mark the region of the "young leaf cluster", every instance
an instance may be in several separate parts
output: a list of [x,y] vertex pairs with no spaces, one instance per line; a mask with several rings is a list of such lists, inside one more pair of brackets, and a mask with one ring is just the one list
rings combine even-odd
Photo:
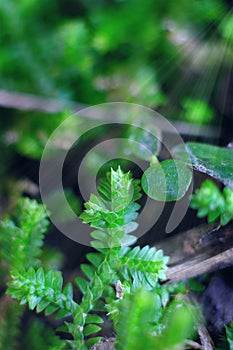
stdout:
[[134,221],[138,216],[137,212],[141,206],[134,202],[141,197],[139,183],[135,180],[133,181],[130,173],[124,174],[120,168],[116,171],[112,170],[111,173],[108,173],[106,179],[100,181],[100,185],[98,189],[100,196],[91,195],[90,201],[85,204],[85,211],[80,216],[84,223],[89,223],[91,227],[97,229],[90,235],[95,239],[92,243],[92,246],[96,248],[110,248],[134,243],[136,238],[128,234],[137,228],[137,224]]
[[213,222],[219,219],[222,226],[228,224],[233,218],[233,191],[228,187],[224,187],[222,193],[217,186],[210,180],[206,180],[201,185],[200,189],[196,190],[195,194],[191,198],[191,202],[190,206],[194,209],[198,210],[197,216],[202,217],[207,216],[209,223]]

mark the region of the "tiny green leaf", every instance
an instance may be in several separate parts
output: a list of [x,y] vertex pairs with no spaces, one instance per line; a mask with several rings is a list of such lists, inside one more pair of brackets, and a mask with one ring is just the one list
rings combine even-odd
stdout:
[[36,276],[37,282],[41,284],[42,285],[44,285],[44,280],[45,282],[44,276],[44,272],[42,268],[39,268],[36,273]]
[[92,279],[94,275],[94,270],[93,266],[86,264],[81,264],[81,269],[89,279]]
[[28,301],[29,309],[32,310],[39,304],[42,298],[40,297],[38,297],[34,295],[30,295],[28,298]]
[[102,262],[103,261],[103,257],[102,254],[96,253],[88,253],[86,256],[89,261],[96,267],[100,267],[99,266]]
[[75,280],[76,283],[82,293],[85,294],[87,287],[89,283],[87,280],[82,277],[76,277]]
[[71,283],[68,283],[65,287],[63,291],[64,295],[69,299],[73,299],[73,288]]
[[93,295],[89,287],[88,287],[81,303],[81,305],[80,305],[84,313],[87,313],[92,309],[93,305]]
[[93,337],[95,338],[91,338],[86,341],[86,346],[87,344],[88,349],[90,349],[101,340],[101,337]]
[[56,271],[56,275],[54,272],[53,276],[52,285],[53,289],[57,291],[58,292],[62,290],[63,280],[61,273],[62,272]]
[[94,300],[96,300],[100,298],[103,292],[103,284],[100,278],[96,273],[93,279],[92,293],[93,295]]
[[59,308],[57,305],[54,305],[50,304],[45,310],[45,315],[48,316],[56,312]]
[[101,329],[101,327],[94,324],[88,324],[84,329],[83,333],[84,333],[85,336],[87,336],[91,334],[99,332]]
[[88,315],[87,316],[85,322],[86,324],[91,323],[103,323],[103,319],[99,316],[94,314],[90,314]]

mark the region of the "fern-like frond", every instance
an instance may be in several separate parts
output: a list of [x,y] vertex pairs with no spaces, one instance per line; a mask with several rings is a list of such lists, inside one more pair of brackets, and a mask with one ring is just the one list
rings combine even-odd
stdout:
[[61,273],[57,271],[48,271],[46,274],[42,268],[35,270],[31,267],[26,271],[14,271],[12,274],[12,279],[8,284],[7,294],[11,294],[12,298],[20,299],[20,304],[24,304],[28,303],[29,309],[33,310],[36,308],[37,313],[44,311],[46,316],[56,313],[57,318],[63,318],[69,316],[73,316],[74,320],[74,324],[67,324],[67,330],[71,331],[71,326],[75,326],[71,333],[76,341],[76,338],[81,341],[83,340],[83,331],[84,322],[83,311],[73,299],[73,289],[71,284],[67,284],[65,288],[62,290],[63,282]]
[[92,237],[96,240],[92,243],[95,248],[109,248],[117,246],[129,245],[135,242],[136,238],[128,234],[136,229],[137,225],[134,221],[137,217],[140,206],[135,202],[140,196],[140,189],[138,181],[133,180],[130,173],[123,173],[119,167],[117,171],[111,170],[104,182],[102,180],[99,189],[100,197],[93,195],[90,196],[90,200],[85,204],[85,211],[80,216],[84,223],[89,223],[91,227],[98,229],[92,233]]
[[72,290],[66,289],[64,293],[62,291],[63,280],[60,272],[56,271],[49,271],[46,274],[42,268],[36,270],[32,267],[27,270],[18,271],[14,271],[11,276],[12,280],[8,283],[8,287],[7,294],[11,294],[13,298],[20,299],[22,304],[28,303],[30,310],[37,308],[37,312],[41,312],[45,310],[45,314],[52,314],[60,308],[66,311],[67,315],[71,315],[74,309],[75,305],[67,304],[66,303],[69,299],[72,294]]
[[[60,330],[71,333],[74,339],[68,343],[73,346],[72,349],[84,349],[84,337],[89,336],[94,333],[98,332],[101,328],[98,324],[103,322],[102,318],[96,315],[88,315],[93,308],[95,301],[101,297],[104,289],[102,280],[100,278],[96,273],[91,277],[91,281],[87,287],[83,296],[81,303],[77,304],[73,299],[73,289],[71,284],[67,284],[63,290],[63,281],[61,273],[57,271],[49,271],[45,273],[43,269],[34,270],[32,267],[27,271],[14,271],[12,274],[12,279],[8,284],[7,294],[11,294],[12,298],[20,299],[20,304],[24,304],[28,303],[29,309],[34,310],[35,308],[38,313],[43,311],[46,316],[56,313],[56,318],[66,318],[72,315],[73,321],[66,324],[58,329]],[[76,347],[78,343],[80,347]]]
[[154,288],[160,278],[162,280],[166,278],[165,273],[167,269],[167,265],[169,258],[166,256],[164,256],[162,250],[158,250],[154,247],[150,248],[148,245],[142,248],[138,246],[132,249],[128,247],[122,249],[119,255],[121,270],[122,275],[126,280],[133,279],[133,283],[134,289],[141,285],[147,286],[148,289]]

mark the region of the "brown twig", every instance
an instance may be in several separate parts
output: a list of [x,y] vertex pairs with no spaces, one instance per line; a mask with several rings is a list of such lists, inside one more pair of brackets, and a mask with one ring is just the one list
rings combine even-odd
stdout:
[[197,327],[198,334],[202,345],[202,349],[205,350],[212,350],[214,349],[214,345],[212,340],[206,328],[203,324],[199,324]]
[[212,272],[233,265],[233,247],[221,253],[208,258],[206,253],[201,256],[201,261],[196,260],[197,258],[177,265],[169,268],[166,274],[167,278],[174,281],[179,280],[195,277],[199,275]]
[[192,340],[187,339],[187,340],[184,341],[184,344],[187,345],[188,348],[197,349],[203,349],[201,344],[198,343]]
[[199,344],[199,345],[202,350],[214,350],[215,347],[206,327],[205,326],[205,322],[201,307],[196,299],[195,295],[191,292],[187,293],[189,294],[179,296],[186,304],[190,311],[191,312],[194,324],[200,339],[201,345]]
[[233,225],[221,228],[217,233],[213,225],[203,225],[174,236],[155,246],[159,249],[163,249],[165,255],[170,256],[169,267],[166,274],[168,280],[173,282],[174,281],[195,277],[202,274],[212,272],[233,265]]

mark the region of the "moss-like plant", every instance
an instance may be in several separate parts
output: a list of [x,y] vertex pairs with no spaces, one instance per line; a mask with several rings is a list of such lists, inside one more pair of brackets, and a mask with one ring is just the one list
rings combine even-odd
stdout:
[[194,332],[192,315],[187,304],[177,298],[173,301],[166,308],[162,308],[160,296],[154,291],[147,291],[144,289],[138,289],[134,295],[128,295],[121,303],[120,308],[119,319],[115,326],[117,333],[117,342],[115,346],[119,350],[131,350],[156,349],[160,350],[167,349],[184,349],[185,347],[184,340],[192,337]]
[[206,180],[201,185],[200,189],[196,190],[195,194],[191,198],[191,202],[190,206],[194,209],[198,210],[197,216],[201,218],[207,216],[209,223],[213,222],[219,219],[222,226],[228,224],[233,218],[233,191],[229,187],[225,187],[221,192],[217,185],[215,185],[211,180]]
[[[15,264],[12,266],[11,279],[7,293],[19,300],[22,305],[28,303],[29,308],[38,312],[44,311],[47,316],[56,313],[57,318],[65,319],[64,326],[60,327],[61,330],[71,334],[73,339],[64,341],[64,347],[68,346],[72,349],[88,349],[101,339],[95,335],[100,330],[103,320],[101,314],[111,313],[110,306],[106,309],[105,304],[118,303],[114,306],[120,309],[123,293],[133,296],[140,287],[153,291],[159,301],[156,318],[162,315],[161,311],[169,299],[169,292],[160,286],[159,279],[164,279],[168,257],[163,256],[162,251],[158,251],[153,247],[146,246],[142,248],[137,246],[131,249],[130,245],[136,241],[136,237],[130,234],[138,226],[134,221],[138,214],[139,205],[135,202],[140,196],[140,188],[138,182],[132,179],[130,173],[124,174],[119,167],[117,171],[111,170],[106,179],[101,181],[99,189],[100,196],[91,195],[90,201],[85,204],[86,209],[81,217],[85,223],[89,223],[95,229],[92,233],[93,240],[91,245],[98,251],[86,255],[91,264],[83,264],[81,267],[85,277],[77,277],[75,281],[84,296],[78,303],[73,296],[73,286],[69,283],[63,288],[63,279],[60,271],[46,270],[40,266],[37,270],[35,263],[30,268],[26,261],[18,269]],[[122,294],[114,290],[115,284],[122,290]],[[22,232],[27,232],[28,228],[25,224]],[[39,254],[35,249],[35,258]],[[66,320],[69,315],[69,322]],[[28,224],[30,228],[30,220]]]
[[[42,249],[43,239],[48,227],[48,222],[44,208],[35,201],[24,198],[18,204],[14,220],[8,217],[0,224],[0,268],[1,286],[3,287],[4,282],[9,279],[10,271],[22,271],[23,269],[36,268],[40,265],[40,258],[42,254]],[[19,332],[18,325],[24,309],[14,301],[6,295],[1,295],[0,300],[0,350],[13,350],[16,346],[16,338]]]

